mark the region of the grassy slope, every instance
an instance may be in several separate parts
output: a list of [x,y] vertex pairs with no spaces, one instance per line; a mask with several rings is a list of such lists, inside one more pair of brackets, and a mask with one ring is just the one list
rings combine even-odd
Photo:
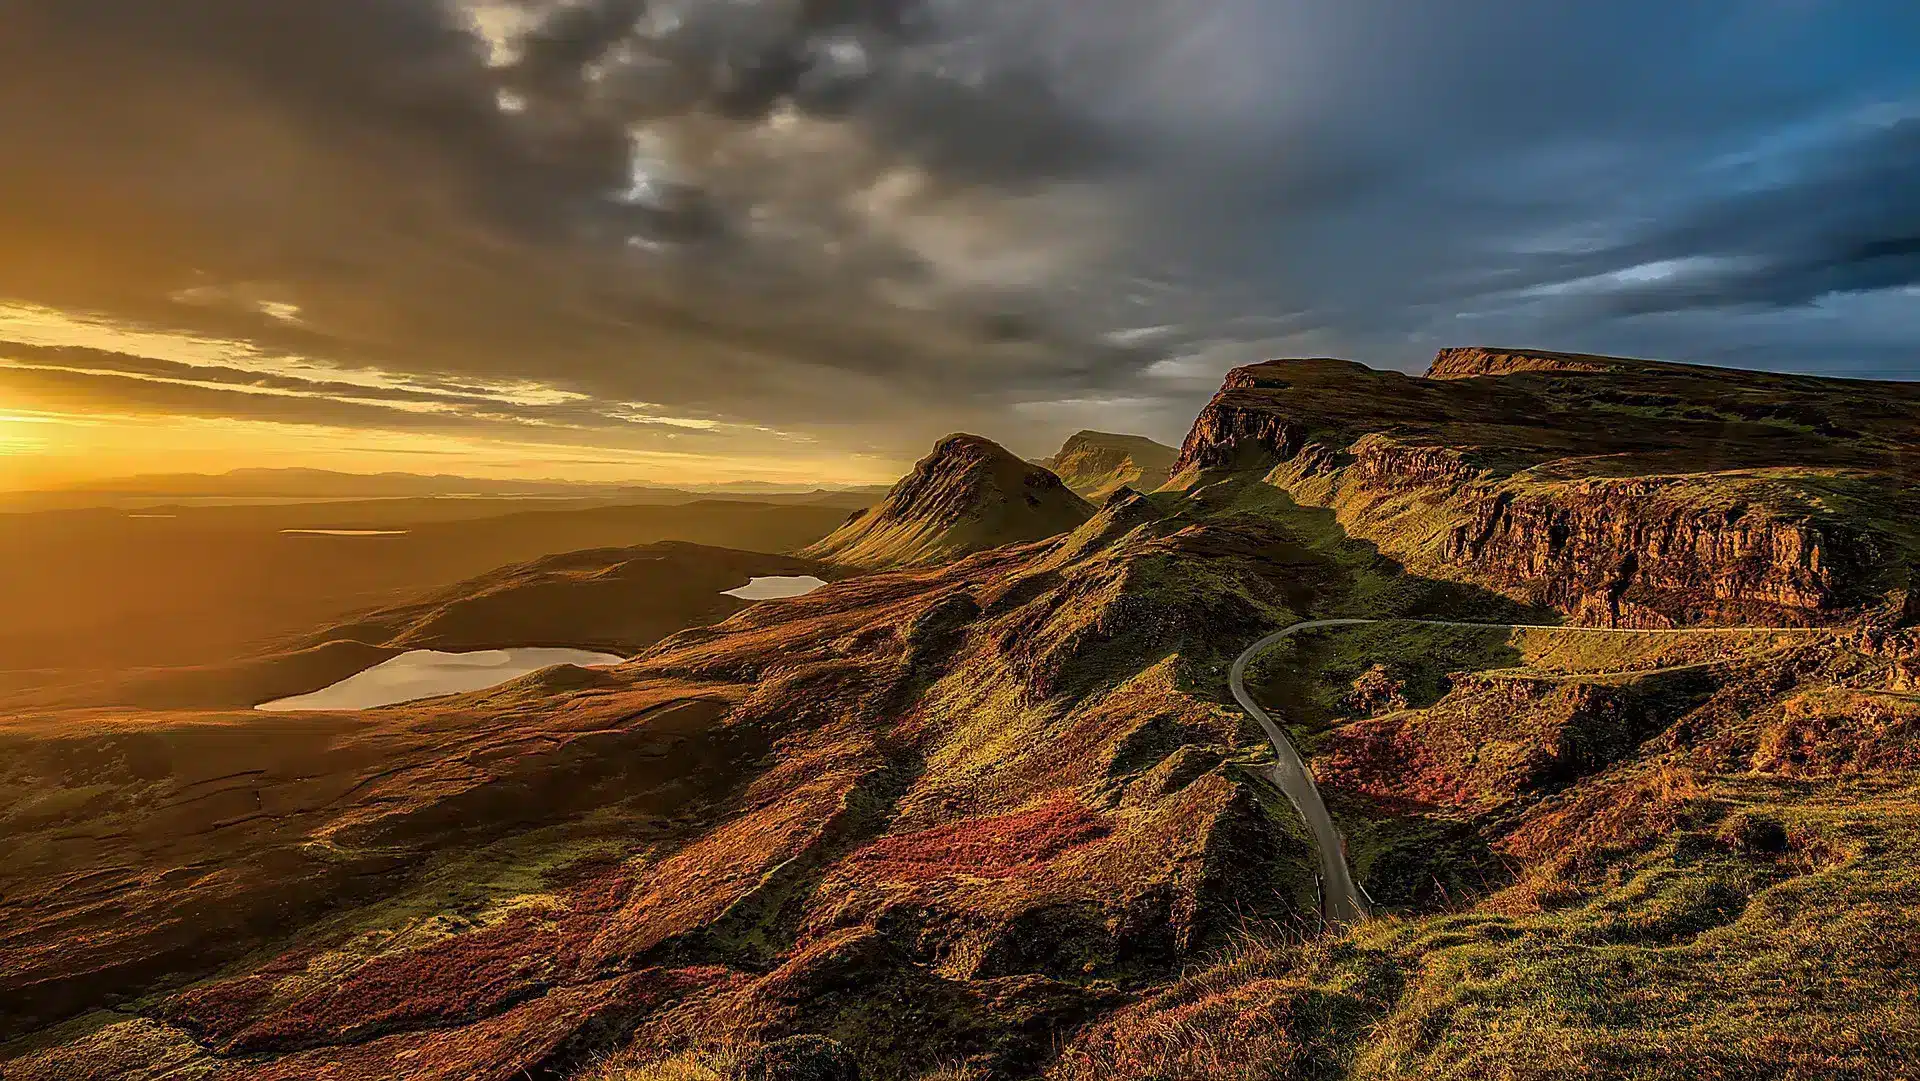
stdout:
[[[1622,761],[1482,807],[1412,809],[1343,792],[1344,775],[1315,764],[1351,838],[1357,867],[1375,892],[1412,905],[1355,931],[1304,945],[1260,945],[1083,1034],[1054,1069],[1055,1078],[1510,1077],[1895,1077],[1920,1049],[1920,995],[1909,975],[1920,950],[1920,877],[1911,872],[1920,844],[1920,699],[1884,691],[1886,665],[1810,635],[1670,640],[1549,632],[1502,634],[1379,627],[1337,632],[1268,664],[1268,694],[1308,705],[1309,723],[1336,732],[1351,678],[1381,660],[1400,669],[1417,719],[1448,727],[1461,722],[1452,707],[1484,686],[1471,676],[1435,697],[1438,668],[1497,670],[1497,676],[1644,689],[1679,672],[1711,670],[1708,688],[1684,701]],[[1401,875],[1433,874],[1437,889],[1422,897],[1383,878],[1375,864],[1397,855]],[[1479,882],[1446,872],[1479,856]],[[1435,666],[1424,650],[1452,650],[1451,665]],[[1508,707],[1524,729],[1529,711]]]
[[801,554],[853,567],[878,568],[933,565],[1000,546],[1042,540],[1071,531],[1086,521],[1095,510],[1046,469],[1024,462],[992,442],[976,436],[956,435],[943,440],[881,502],[848,518],[842,526]]
[[[1913,484],[1920,395],[1904,384],[1871,384],[1657,365],[1576,374],[1533,372],[1496,378],[1422,380],[1331,361],[1283,361],[1243,369],[1202,420],[1229,427],[1250,416],[1285,422],[1302,451],[1267,476],[1301,503],[1330,509],[1342,531],[1365,538],[1418,573],[1467,581],[1524,599],[1555,574],[1589,579],[1575,589],[1596,592],[1620,555],[1620,535],[1586,547],[1579,532],[1565,554],[1551,549],[1543,519],[1534,538],[1513,538],[1534,549],[1469,556],[1448,545],[1486,527],[1486,515],[1507,504],[1539,519],[1570,508],[1588,532],[1617,528],[1658,536],[1670,519],[1706,535],[1737,522],[1742,532],[1794,532],[1805,523],[1826,543],[1837,567],[1835,609],[1871,602],[1904,585],[1920,560],[1920,489]],[[1684,541],[1679,565],[1642,568],[1653,576],[1625,598],[1653,621],[1705,611],[1733,623],[1794,577],[1789,554],[1775,584],[1748,584],[1755,594],[1735,603],[1707,581],[1660,581],[1660,574],[1689,574]],[[1182,482],[1210,479],[1190,468]],[[1637,507],[1645,510],[1644,521],[1628,527]],[[1230,450],[1235,435],[1214,431]]]
[[1075,492],[1096,503],[1103,501],[1121,486],[1129,486],[1138,491],[1151,491],[1164,485],[1178,454],[1177,450],[1141,436],[1084,431],[1068,439],[1058,454],[1040,463],[1055,471]]

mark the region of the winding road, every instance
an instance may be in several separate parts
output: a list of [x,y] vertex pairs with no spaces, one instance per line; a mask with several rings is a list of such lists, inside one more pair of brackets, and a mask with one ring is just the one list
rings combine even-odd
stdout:
[[1251,697],[1244,684],[1245,671],[1256,656],[1291,636],[1315,630],[1389,622],[1429,626],[1500,630],[1534,630],[1643,635],[1735,633],[1832,633],[1825,628],[1743,627],[1715,627],[1643,629],[1426,620],[1349,618],[1307,621],[1290,625],[1257,641],[1235,658],[1229,671],[1229,688],[1237,703],[1261,725],[1275,748],[1276,760],[1268,776],[1286,794],[1312,832],[1321,863],[1323,918],[1331,924],[1350,924],[1369,918],[1372,909],[1353,877],[1346,859],[1344,843],[1326,807],[1310,770],[1279,724]]

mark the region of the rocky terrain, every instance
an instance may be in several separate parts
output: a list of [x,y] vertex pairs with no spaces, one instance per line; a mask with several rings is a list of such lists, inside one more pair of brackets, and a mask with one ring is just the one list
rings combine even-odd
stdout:
[[1238,370],[1200,417],[1176,467],[1186,483],[1254,467],[1300,504],[1330,508],[1343,529],[1420,572],[1471,582],[1589,623],[1644,627],[1720,622],[1799,624],[1842,621],[1907,586],[1920,551],[1920,390],[1913,385],[1793,377],[1567,354],[1462,349],[1444,351],[1425,380],[1329,360],[1277,361]]
[[1083,430],[1068,438],[1056,455],[1035,463],[1052,471],[1075,492],[1092,501],[1103,501],[1123,486],[1148,493],[1165,484],[1179,453],[1176,449],[1143,437]]
[[945,437],[879,504],[853,514],[840,529],[804,551],[804,555],[850,566],[876,568],[934,564],[1003,545],[1046,538],[1074,528],[1089,517],[1094,510],[1048,469],[1022,461],[991,440],[963,434]]
[[[488,692],[338,716],[112,708],[51,702],[0,717],[0,1075],[14,1079],[794,1079],[1084,1079],[1894,1077],[1919,1054],[1920,608],[1911,599],[1912,389],[1536,353],[1445,353],[1425,380],[1324,360],[1241,368],[1198,420],[1165,491],[1114,490],[1097,509],[986,441],[957,436],[814,554],[885,567],[668,636],[616,670],[550,669]],[[1320,921],[1315,854],[1295,812],[1263,775],[1273,749],[1226,695],[1226,662],[1277,626],[1338,615],[1606,625],[1584,631],[1377,624],[1298,635],[1257,662],[1249,680],[1309,758],[1380,919],[1338,930]],[[503,572],[500,580],[537,582],[624,562],[582,555]],[[1644,635],[1610,626],[1779,627]]]

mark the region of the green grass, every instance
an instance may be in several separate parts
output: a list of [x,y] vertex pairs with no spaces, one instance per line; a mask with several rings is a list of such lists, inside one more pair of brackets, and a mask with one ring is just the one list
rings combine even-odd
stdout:
[[1284,641],[1255,659],[1248,669],[1248,684],[1257,699],[1286,713],[1285,721],[1309,739],[1338,719],[1366,715],[1348,704],[1354,681],[1377,665],[1384,665],[1390,676],[1402,686],[1407,708],[1425,708],[1440,700],[1452,687],[1451,674],[1515,667],[1525,658],[1511,643],[1514,633],[1503,628],[1481,629],[1429,626],[1410,623],[1382,623],[1310,632]]

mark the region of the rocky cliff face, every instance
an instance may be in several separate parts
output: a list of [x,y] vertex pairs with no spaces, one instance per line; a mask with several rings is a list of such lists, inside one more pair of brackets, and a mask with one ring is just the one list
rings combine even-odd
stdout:
[[1477,577],[1518,587],[1527,600],[1563,610],[1584,622],[1631,627],[1654,627],[1721,621],[1789,625],[1827,620],[1855,596],[1862,578],[1862,540],[1836,524],[1779,519],[1761,510],[1710,510],[1670,496],[1657,479],[1591,483],[1547,494],[1521,494],[1499,488],[1453,500],[1468,516],[1449,530],[1440,546],[1440,559]]
[[[1889,419],[1873,429],[1801,424],[1792,417],[1838,415],[1866,395],[1859,383],[1768,376],[1608,358],[1479,349],[1443,350],[1425,380],[1323,360],[1279,361],[1236,370],[1196,420],[1175,470],[1185,478],[1256,469],[1303,502],[1331,507],[1345,529],[1420,573],[1468,582],[1592,623],[1644,627],[1710,622],[1797,624],[1838,620],[1896,585],[1911,536],[1892,507],[1913,508],[1916,490],[1906,469],[1920,440],[1920,395],[1906,385],[1887,384],[1876,409]],[[1542,378],[1557,373],[1582,373],[1572,381]]]
[[1529,372],[1600,372],[1618,370],[1619,366],[1642,363],[1611,358],[1547,351],[1498,349],[1483,347],[1454,347],[1440,350],[1426,374],[1428,379],[1454,379],[1506,375]]

